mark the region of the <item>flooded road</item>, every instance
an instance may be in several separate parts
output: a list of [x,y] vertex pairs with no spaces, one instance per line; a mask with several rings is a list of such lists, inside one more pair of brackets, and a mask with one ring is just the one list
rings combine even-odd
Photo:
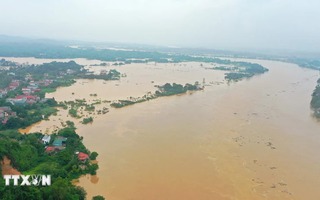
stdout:
[[[213,200],[254,200],[267,199],[274,200],[299,199],[320,200],[320,155],[320,123],[312,118],[309,105],[318,75],[317,71],[300,68],[293,64],[270,61],[251,61],[261,64],[269,69],[268,73],[235,83],[228,84],[224,81],[222,72],[207,70],[201,67],[199,63],[146,65],[142,64],[127,65],[115,68],[128,76],[118,81],[79,80],[71,87],[59,89],[48,97],[54,96],[58,101],[84,98],[93,100],[92,93],[98,94],[96,98],[107,100],[124,99],[131,96],[138,97],[155,90],[154,85],[170,82],[183,83],[205,80],[208,85],[205,90],[183,95],[165,97],[119,109],[111,109],[107,115],[95,116],[93,124],[87,125],[77,124],[77,133],[84,137],[84,143],[90,150],[98,152],[99,169],[96,176],[86,176],[81,178],[77,184],[85,188],[88,194],[88,199],[96,195],[102,195],[111,200]],[[44,130],[53,124],[55,118],[68,120],[66,112],[33,126],[30,131]]]

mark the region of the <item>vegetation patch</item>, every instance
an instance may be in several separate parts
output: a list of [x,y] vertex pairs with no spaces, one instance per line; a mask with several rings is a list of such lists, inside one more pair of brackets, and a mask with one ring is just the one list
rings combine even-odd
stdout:
[[[71,181],[85,174],[96,174],[99,165],[91,163],[89,158],[96,159],[98,154],[95,152],[91,153],[82,143],[83,138],[77,135],[73,126],[62,129],[57,133],[51,135],[51,140],[48,144],[44,144],[41,140],[44,135],[37,133],[22,135],[13,130],[0,131],[0,153],[1,159],[4,155],[11,160],[12,166],[25,175],[32,174],[51,174],[52,184],[50,187],[4,187],[4,179],[0,176],[0,199],[32,199],[36,200],[45,199],[85,199],[86,193],[83,188],[72,185]],[[47,151],[49,146],[53,146],[54,142],[62,138],[65,138],[65,143],[51,151]],[[83,158],[79,156],[79,152],[89,157]]]
[[255,63],[241,62],[235,62],[227,60],[224,61],[226,62],[222,62],[223,66],[219,66],[211,68],[206,68],[209,69],[227,71],[227,73],[225,75],[225,79],[228,81],[237,81],[241,80],[245,78],[250,78],[254,76],[255,75],[262,74],[268,71],[268,69],[260,65]]
[[187,93],[185,92],[192,91],[201,90],[204,88],[200,86],[198,82],[197,81],[194,85],[190,84],[183,85],[174,83],[173,84],[167,83],[165,85],[161,86],[155,86],[159,88],[158,89],[154,94],[150,93],[150,92],[142,97],[135,98],[131,97],[129,99],[125,100],[119,100],[112,103],[110,105],[115,108],[120,108],[138,103],[140,103],[154,99],[158,98],[158,97],[175,95],[180,94]]
[[314,112],[314,116],[318,118],[320,118],[320,79],[318,79],[316,88],[315,89],[313,93],[312,94],[312,99],[310,105],[311,103],[311,108],[312,108]]
[[86,124],[91,123],[93,122],[93,118],[91,117],[87,117],[89,118],[84,118],[82,122],[82,124]]

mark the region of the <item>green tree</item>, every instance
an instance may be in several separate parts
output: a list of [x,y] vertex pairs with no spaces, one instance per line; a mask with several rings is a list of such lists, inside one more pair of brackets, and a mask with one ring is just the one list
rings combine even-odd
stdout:
[[97,196],[95,196],[91,199],[94,200],[105,200],[105,198],[103,196],[99,195]]
[[91,164],[93,165],[89,165],[88,170],[91,175],[96,175],[96,170],[99,168],[97,164]]
[[92,160],[96,160],[96,159],[98,155],[98,153],[94,151],[94,153],[93,151],[90,155],[90,159]]

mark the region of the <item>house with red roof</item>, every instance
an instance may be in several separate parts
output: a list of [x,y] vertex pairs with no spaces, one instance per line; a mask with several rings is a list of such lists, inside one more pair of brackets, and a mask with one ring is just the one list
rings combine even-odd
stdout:
[[64,147],[51,146],[47,146],[49,147],[46,147],[45,152],[49,154],[60,151],[66,148]]
[[48,146],[45,150],[46,153],[51,153],[55,151],[56,149],[56,148],[52,146]]
[[81,152],[79,152],[78,155],[78,160],[79,160],[83,162],[89,159],[89,155],[85,153]]
[[9,84],[8,88],[10,91],[13,90],[15,90],[18,86],[19,88],[20,82],[19,80],[11,80],[13,81]]
[[11,105],[25,105],[25,104],[27,100],[25,99],[20,99],[12,98],[8,98],[7,97],[6,102],[13,104]]
[[26,98],[28,100],[35,100],[35,101],[39,99],[39,97],[32,95],[19,95],[15,97],[17,98],[15,99],[21,99]]
[[25,102],[31,104],[35,103],[41,99],[37,96],[31,95],[19,95],[14,98],[18,100],[24,99],[27,101]]

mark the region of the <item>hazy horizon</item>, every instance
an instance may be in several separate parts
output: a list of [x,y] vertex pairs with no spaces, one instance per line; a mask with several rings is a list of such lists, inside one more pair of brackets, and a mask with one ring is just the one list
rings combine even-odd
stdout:
[[45,38],[63,40],[73,40],[99,42],[110,42],[185,47],[189,47],[232,50],[251,49],[282,49],[296,51],[312,51],[319,52],[320,46],[320,25],[317,21],[320,17],[317,9],[320,5],[316,0],[303,1],[299,0],[294,3],[288,0],[263,0],[259,1],[243,0],[201,0],[197,1],[185,0],[136,0],[132,1],[126,0],[105,0],[86,0],[50,1],[31,0],[27,2],[16,0],[2,0],[3,9],[0,15],[1,29],[0,34],[37,38]]

